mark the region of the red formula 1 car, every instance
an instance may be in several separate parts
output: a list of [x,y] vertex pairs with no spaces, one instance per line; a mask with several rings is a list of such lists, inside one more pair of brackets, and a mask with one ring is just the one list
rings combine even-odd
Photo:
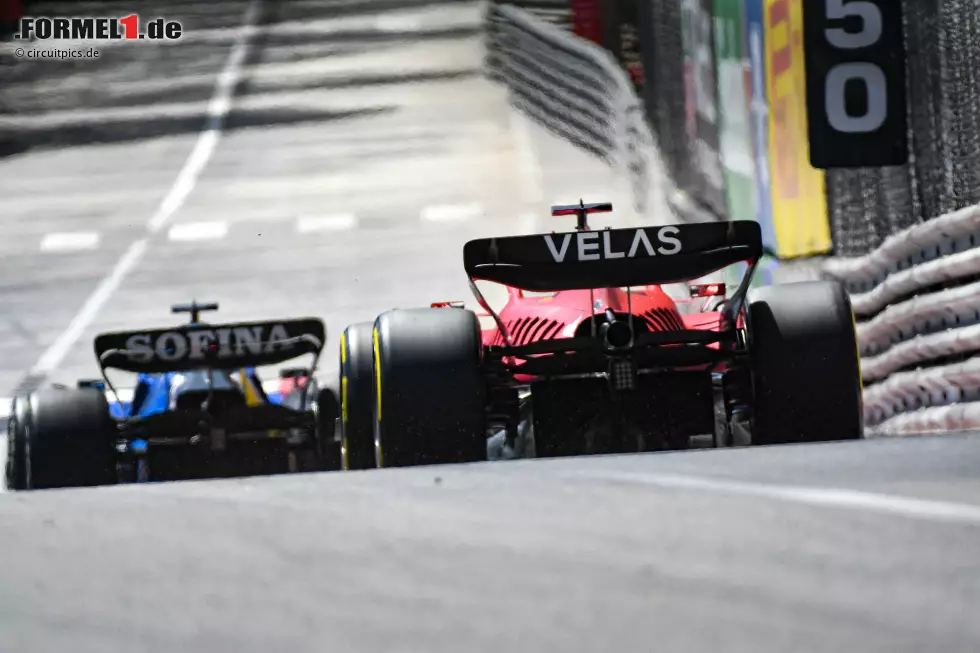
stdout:
[[[464,265],[477,300],[495,325],[482,329],[475,313],[452,301],[426,308],[390,310],[371,323],[349,326],[341,340],[342,455],[347,469],[485,460],[488,438],[500,433],[512,449],[521,438],[531,438],[536,457],[856,439],[862,437],[862,395],[853,316],[846,291],[836,282],[815,281],[748,290],[762,251],[760,227],[753,221],[687,224],[641,228],[589,230],[587,215],[612,210],[610,203],[553,207],[553,215],[578,215],[575,232],[483,239],[465,244]],[[690,299],[671,299],[663,287],[704,277],[741,261],[748,262],[747,273],[729,297],[723,284],[691,285]],[[482,280],[508,286],[508,303],[498,312],[493,311],[475,282]]]

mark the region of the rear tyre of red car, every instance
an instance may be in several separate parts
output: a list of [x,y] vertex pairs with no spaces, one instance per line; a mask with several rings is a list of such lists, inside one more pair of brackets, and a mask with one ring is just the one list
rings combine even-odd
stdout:
[[748,333],[754,396],[752,444],[759,445],[860,439],[863,433],[862,386],[853,314],[846,290],[837,282],[815,281],[777,285],[754,289],[749,294]]
[[115,459],[115,427],[104,393],[96,388],[44,389],[31,395],[24,425],[25,459],[25,478],[24,489],[38,489],[105,485],[115,483],[117,479]]
[[373,370],[373,321],[348,326],[341,339],[340,371],[341,413],[341,452],[342,468],[348,470],[362,470],[376,467],[374,433],[375,380]]
[[478,319],[472,311],[451,308],[391,310],[379,316],[375,324],[376,338],[374,361],[378,389],[374,410],[374,424],[379,466],[390,467],[483,461],[487,458],[486,412],[486,383],[482,368],[482,342]]

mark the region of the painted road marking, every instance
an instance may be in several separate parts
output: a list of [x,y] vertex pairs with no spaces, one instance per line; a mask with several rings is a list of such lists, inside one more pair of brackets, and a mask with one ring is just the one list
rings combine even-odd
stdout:
[[192,222],[176,224],[172,226],[168,232],[167,238],[171,241],[183,242],[207,240],[215,240],[223,238],[227,235],[228,231],[227,223],[218,221],[204,221],[202,222]]
[[351,229],[357,226],[357,217],[353,214],[337,214],[333,215],[313,216],[302,216],[297,219],[296,226],[296,230],[300,233],[312,233],[324,231],[335,231]]
[[672,489],[683,489],[707,491],[733,495],[752,496],[809,505],[868,511],[934,521],[949,521],[974,524],[980,524],[980,506],[960,503],[924,499],[847,489],[756,483],[684,475],[624,473],[595,473],[575,474],[576,478],[586,477],[598,480],[621,481],[651,485]]
[[421,213],[421,220],[429,222],[446,222],[465,221],[480,216],[483,212],[482,206],[478,203],[448,205],[437,205],[425,207]]
[[68,327],[42,355],[31,371],[32,374],[45,374],[56,368],[60,364],[67,352],[75,343],[127,274],[144,254],[148,243],[148,239],[144,238],[131,244],[107,277],[102,281],[72,320]]
[[100,237],[98,233],[90,232],[59,232],[45,235],[40,244],[40,251],[45,252],[63,252],[89,250],[96,249],[100,241]]
[[[193,149],[170,190],[147,225],[150,234],[156,233],[183,204],[213,152],[219,138],[230,104],[231,95],[240,78],[250,39],[256,31],[255,24],[262,0],[251,0],[245,13],[243,24],[224,68],[218,78],[213,96],[208,107],[208,120]],[[148,239],[144,237],[132,243],[110,272],[88,298],[66,329],[42,355],[31,371],[32,374],[46,374],[56,368],[131,270],[135,267],[146,251]]]

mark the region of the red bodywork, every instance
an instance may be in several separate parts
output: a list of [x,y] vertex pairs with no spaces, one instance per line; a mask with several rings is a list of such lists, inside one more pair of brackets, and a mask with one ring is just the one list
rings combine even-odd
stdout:
[[[588,329],[587,322],[591,315],[603,316],[607,308],[620,315],[631,314],[651,331],[722,330],[722,314],[719,310],[701,311],[700,307],[716,297],[700,297],[678,300],[671,298],[658,284],[631,288],[629,293],[623,288],[560,291],[552,294],[530,293],[508,287],[508,301],[498,314],[509,333],[515,347],[543,340],[554,340],[573,337],[580,328]],[[484,346],[506,346],[504,337],[492,317],[481,311],[482,337]],[[510,360],[510,364],[519,370],[520,360]],[[719,344],[714,343],[707,346],[717,349]],[[518,375],[517,381],[530,381]]]

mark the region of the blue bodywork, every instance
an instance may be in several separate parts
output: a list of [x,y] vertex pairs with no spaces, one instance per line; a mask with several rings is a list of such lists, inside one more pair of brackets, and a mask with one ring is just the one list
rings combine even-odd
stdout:
[[[170,389],[178,373],[168,372],[152,374],[139,374],[136,387],[131,402],[116,402],[110,392],[108,396],[111,414],[117,419],[143,417],[168,411]],[[261,390],[262,386],[254,368],[245,368],[248,376],[254,384],[267,398],[270,403],[279,404],[282,396],[278,393],[270,393],[266,394]]]

